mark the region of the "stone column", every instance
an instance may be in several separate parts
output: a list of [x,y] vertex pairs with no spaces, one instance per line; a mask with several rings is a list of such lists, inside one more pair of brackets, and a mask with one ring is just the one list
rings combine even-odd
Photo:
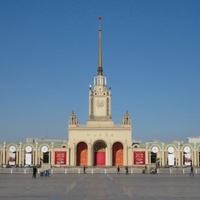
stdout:
[[128,158],[127,162],[128,166],[132,166],[133,164],[132,160],[131,151],[132,149],[131,148],[127,146],[127,160]]
[[161,154],[161,160],[162,158],[161,162],[161,166],[165,166],[165,150],[163,148]]
[[110,162],[111,158],[111,146],[110,141],[106,149],[106,166],[111,166],[111,160]]
[[53,150],[49,149],[49,160],[48,164],[51,165],[52,159],[52,151]]
[[162,144],[162,148],[160,160],[160,166],[164,166],[165,165],[164,163],[165,159],[164,161],[165,157],[165,147],[163,142]]
[[73,162],[73,166],[76,166],[76,160],[77,154],[76,156],[77,153],[76,148],[76,144],[74,142],[74,149]]
[[192,160],[192,164],[195,166],[197,166],[197,154],[196,143],[194,143],[193,153]]
[[66,166],[69,166],[70,164],[70,151],[69,144],[66,151],[67,156],[66,154],[67,157],[66,160]]
[[131,160],[130,158],[131,164],[132,165],[134,165],[133,154],[133,149],[131,145],[130,150],[130,156]]
[[42,163],[41,158],[42,152],[41,154],[41,149],[37,149],[37,152],[38,164],[42,166],[43,162]]
[[33,148],[34,154],[34,156],[35,160],[34,158],[35,162],[34,164],[36,165],[40,164],[40,160],[38,158],[38,143],[36,143],[34,150]]
[[92,156],[92,146],[90,142],[88,145],[88,166],[92,166],[92,159],[93,161]]
[[51,163],[50,163],[52,167],[54,164],[54,156],[55,158],[54,149],[54,142],[52,142],[51,145]]
[[19,163],[18,164],[20,168],[22,165],[22,143],[20,141],[19,145],[19,149],[18,147],[19,155],[18,153],[19,159],[18,158]]
[[149,164],[149,156],[148,143],[146,143],[145,156],[145,164]]
[[71,166],[75,166],[75,157],[76,159],[75,153],[76,155],[76,149],[75,151],[76,147],[75,149],[76,146],[75,141],[72,145],[71,152],[71,157],[70,155],[71,161],[70,160]]
[[23,167],[25,165],[24,160],[24,149],[22,147],[21,152],[21,166]]
[[2,157],[3,153],[3,149],[0,149],[0,166],[2,166],[2,161],[3,155]]
[[3,155],[4,149],[2,148],[0,152],[0,166],[4,165],[3,164]]
[[6,161],[6,142],[4,142],[3,145],[3,158],[2,163],[3,165],[7,164]]
[[149,164],[148,153],[148,149],[145,149],[145,164]]
[[38,165],[39,164],[38,161],[38,149],[36,148],[33,149],[34,153],[34,157],[35,161],[34,160],[34,165]]
[[128,150],[127,139],[125,140],[124,149],[124,162],[127,167],[128,165]]

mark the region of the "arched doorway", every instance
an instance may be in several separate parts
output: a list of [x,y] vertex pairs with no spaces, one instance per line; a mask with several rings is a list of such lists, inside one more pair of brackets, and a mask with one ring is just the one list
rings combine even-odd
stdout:
[[159,150],[157,146],[153,146],[150,153],[150,163],[153,164],[157,164],[157,154]]
[[50,164],[50,158],[51,152],[49,151],[49,147],[45,145],[41,147],[41,152],[40,165],[41,167],[44,163],[45,165]]
[[17,148],[16,147],[12,145],[12,146],[9,147],[9,158],[8,163],[11,167],[12,166],[16,165],[17,157],[17,151],[16,153]]
[[87,144],[84,142],[80,142],[79,144],[78,142],[77,149],[77,165],[80,166],[86,166],[88,162],[88,153]]
[[25,149],[25,165],[28,166],[32,165],[34,161],[33,160],[33,148],[30,146],[26,146]]
[[105,142],[103,141],[97,141],[94,145],[94,166],[102,166],[106,165],[106,148],[107,146]]
[[113,166],[123,166],[123,147],[122,143],[118,142],[117,142],[113,144],[113,150],[112,154],[113,162]]

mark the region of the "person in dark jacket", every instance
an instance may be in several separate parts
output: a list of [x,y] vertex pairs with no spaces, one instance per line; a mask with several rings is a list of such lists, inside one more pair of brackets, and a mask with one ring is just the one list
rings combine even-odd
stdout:
[[120,172],[120,167],[118,165],[117,170],[118,175]]
[[35,165],[33,168],[33,173],[32,178],[36,178],[37,169]]
[[128,166],[125,167],[126,175],[128,175]]
[[194,170],[192,165],[191,164],[190,172],[190,176],[194,176]]

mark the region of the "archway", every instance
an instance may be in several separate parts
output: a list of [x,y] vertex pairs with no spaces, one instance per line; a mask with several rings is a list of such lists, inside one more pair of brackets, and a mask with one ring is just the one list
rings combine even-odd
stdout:
[[103,141],[97,141],[94,145],[94,166],[102,166],[106,165],[106,148],[107,146],[105,142]]
[[41,154],[42,152],[40,160],[40,166],[43,164],[50,164],[51,160],[50,161],[51,157],[51,152],[49,151],[49,147],[46,145],[45,145],[41,147]]
[[25,153],[24,151],[25,155],[25,166],[29,166],[33,164],[34,163],[33,156],[33,148],[30,146],[26,146],[25,149]]
[[113,144],[112,159],[113,157],[113,166],[123,166],[123,147],[122,143],[118,142],[117,142]]
[[78,142],[77,149],[77,165],[80,166],[86,166],[88,162],[88,151],[87,144],[84,142],[80,142],[79,144]]
[[11,167],[12,166],[16,165],[17,157],[17,151],[15,150],[17,150],[16,146],[12,145],[9,147],[9,156],[8,163]]

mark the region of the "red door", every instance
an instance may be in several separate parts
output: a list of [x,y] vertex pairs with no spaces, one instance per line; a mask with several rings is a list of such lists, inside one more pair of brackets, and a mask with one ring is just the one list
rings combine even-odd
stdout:
[[113,149],[113,166],[122,166],[123,164],[123,146],[120,142],[116,142],[115,144],[114,142]]
[[105,164],[105,152],[95,152],[94,159],[94,164],[97,166],[104,166]]
[[97,166],[102,166],[106,165],[106,143],[103,141],[99,141],[95,143],[94,146],[94,165]]
[[87,166],[87,161],[88,163],[87,157],[88,153],[87,144],[83,142],[80,142],[77,146],[77,165],[80,166]]

